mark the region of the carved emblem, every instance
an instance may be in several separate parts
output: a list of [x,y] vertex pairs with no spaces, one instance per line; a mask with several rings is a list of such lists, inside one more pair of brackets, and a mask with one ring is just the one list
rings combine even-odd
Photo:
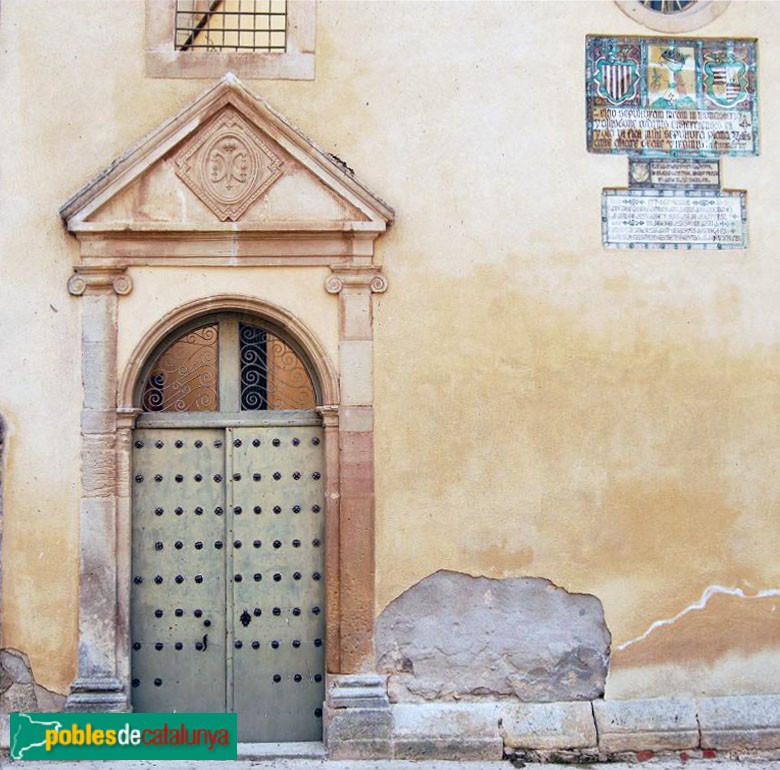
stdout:
[[262,139],[254,128],[235,110],[227,109],[204,131],[197,134],[175,157],[176,174],[222,221],[239,219],[250,205],[254,202],[281,176],[283,162]]

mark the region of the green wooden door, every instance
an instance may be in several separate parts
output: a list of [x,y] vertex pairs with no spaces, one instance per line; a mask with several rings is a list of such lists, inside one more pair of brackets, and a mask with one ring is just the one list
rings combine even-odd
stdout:
[[320,741],[324,689],[323,470],[322,431],[315,413],[299,412],[292,417],[250,420],[246,414],[219,427],[193,424],[204,419],[143,419],[134,434],[131,626],[132,652],[132,700],[135,711],[237,711],[240,741]]

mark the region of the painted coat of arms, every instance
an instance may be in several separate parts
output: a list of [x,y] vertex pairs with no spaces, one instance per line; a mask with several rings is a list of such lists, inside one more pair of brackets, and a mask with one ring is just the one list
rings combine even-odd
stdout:
[[587,142],[589,151],[651,157],[716,158],[725,155],[758,155],[757,64],[757,41],[749,39],[587,36],[586,45]]
[[704,73],[703,82],[705,98],[717,107],[729,109],[737,106],[749,98],[749,66],[744,51],[735,52],[734,47],[724,49],[704,52]]
[[602,47],[594,64],[594,73],[595,95],[601,104],[619,105],[636,103],[639,95],[640,65],[640,48],[635,45],[627,45],[609,44]]

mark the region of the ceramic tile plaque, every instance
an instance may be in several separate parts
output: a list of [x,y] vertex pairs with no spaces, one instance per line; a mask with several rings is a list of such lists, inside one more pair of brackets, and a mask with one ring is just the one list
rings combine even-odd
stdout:
[[653,249],[744,249],[747,245],[745,191],[666,189],[605,189],[602,193],[602,238],[605,246],[613,248]]
[[652,157],[709,158],[758,154],[757,74],[756,41],[747,39],[703,39],[587,36],[586,48],[587,147],[590,152]]
[[718,160],[684,159],[656,159],[641,157],[637,158],[629,158],[629,187],[678,187],[694,189],[720,189],[720,164]]

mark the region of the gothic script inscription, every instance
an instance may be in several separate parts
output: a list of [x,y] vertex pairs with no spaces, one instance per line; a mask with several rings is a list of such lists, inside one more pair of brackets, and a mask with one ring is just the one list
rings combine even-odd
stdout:
[[587,40],[586,63],[587,133],[588,150],[595,153],[612,153],[660,157],[688,157],[715,158],[725,155],[758,155],[758,138],[756,41],[743,39],[709,39],[610,37],[589,36]]
[[743,249],[747,247],[745,204],[745,193],[741,191],[721,192],[717,191],[645,189],[640,190],[604,189],[602,197],[603,242],[605,246],[615,248],[666,249]]
[[629,187],[669,187],[710,188],[719,189],[720,183],[719,160],[683,159],[653,159],[641,158],[629,158]]

